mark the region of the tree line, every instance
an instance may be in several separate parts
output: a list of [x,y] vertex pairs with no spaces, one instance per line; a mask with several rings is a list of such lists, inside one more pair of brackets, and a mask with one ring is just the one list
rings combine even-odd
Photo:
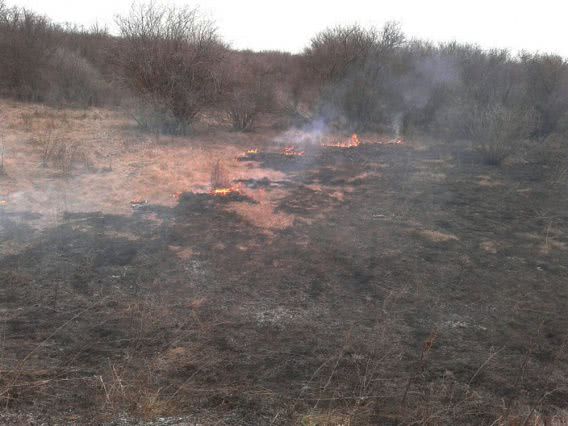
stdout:
[[388,22],[381,30],[353,25],[328,28],[311,39],[302,53],[234,51],[221,39],[214,22],[204,18],[196,8],[167,6],[151,3],[135,3],[127,15],[116,18],[119,34],[114,36],[100,26],[87,29],[55,24],[48,18],[22,8],[8,6],[0,0],[0,94],[21,100],[83,106],[121,104],[125,98],[134,100],[132,113],[142,128],[172,134],[186,134],[202,111],[213,108],[225,111],[235,130],[251,130],[259,113],[268,112],[286,114],[296,124],[316,119],[341,129],[358,131],[427,132],[441,137],[507,141],[520,138],[540,139],[552,134],[566,134],[568,130],[568,64],[563,57],[547,54],[525,53],[514,55],[506,50],[485,50],[473,45],[450,43],[437,44],[407,39],[397,24]]

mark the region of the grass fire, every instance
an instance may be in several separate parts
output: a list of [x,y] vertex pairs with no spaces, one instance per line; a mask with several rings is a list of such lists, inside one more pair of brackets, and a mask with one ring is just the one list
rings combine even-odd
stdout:
[[287,146],[281,150],[281,154],[284,156],[289,157],[301,157],[305,155],[305,152],[303,151],[298,150],[298,148],[294,146]]
[[[76,24],[65,24],[19,5],[33,1],[0,0],[0,425],[304,425],[566,425],[568,398],[568,62],[559,54],[528,51],[554,31],[562,41],[562,14],[539,3],[530,6],[534,21],[523,29],[525,38],[513,36],[523,5],[505,8],[470,5],[467,16],[436,5],[360,2],[271,2],[267,7],[224,0],[186,6],[184,1],[101,2],[61,11],[56,1],[35,2],[39,11],[61,19],[76,16]],[[450,28],[461,41],[469,33],[505,46],[527,42],[516,51],[433,39]],[[410,27],[385,21],[392,13]],[[484,31],[466,31],[469,24]]]
[[361,142],[357,134],[353,134],[347,141],[342,142],[328,143],[324,143],[323,146],[339,148],[343,148],[347,149],[359,147],[361,144]]

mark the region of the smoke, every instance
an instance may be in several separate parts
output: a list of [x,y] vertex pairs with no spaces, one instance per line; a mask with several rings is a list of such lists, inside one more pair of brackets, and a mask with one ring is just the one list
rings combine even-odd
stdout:
[[461,82],[461,74],[454,58],[447,57],[440,54],[435,54],[437,55],[414,59],[412,63],[412,70],[410,74],[402,77],[398,80],[397,85],[401,91],[406,109],[416,108],[420,109],[425,107],[431,100],[433,92],[438,88],[442,86],[454,85]]
[[392,124],[392,128],[394,135],[398,138],[401,136],[402,132],[404,114],[400,112],[395,114],[394,115]]
[[327,123],[328,128],[340,129],[351,132],[367,130],[392,133],[397,136],[401,136],[405,129],[409,115],[419,115],[431,106],[439,89],[458,85],[462,83],[461,70],[456,58],[442,52],[425,52],[409,47],[386,54],[371,55],[363,61],[354,64],[340,80],[330,83],[324,88],[317,110],[318,120]]
[[325,139],[330,133],[330,129],[328,124],[324,118],[321,116],[300,127],[289,129],[274,138],[273,143],[281,145],[285,145],[298,144],[306,146],[319,147]]

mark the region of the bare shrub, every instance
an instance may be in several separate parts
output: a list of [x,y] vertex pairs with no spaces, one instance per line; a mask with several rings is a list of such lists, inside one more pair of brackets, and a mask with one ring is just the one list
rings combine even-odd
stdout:
[[189,122],[184,121],[180,122],[168,107],[155,98],[148,95],[149,96],[140,96],[134,102],[132,109],[132,116],[141,130],[154,133],[158,135],[161,133],[166,134],[185,134],[189,129]]
[[[197,114],[205,107],[214,103],[219,93],[221,83],[217,69],[223,57],[226,48],[220,41],[213,23],[202,18],[196,9],[168,6],[160,7],[153,3],[141,3],[133,5],[129,15],[116,19],[124,40],[119,53],[120,69],[124,83],[145,103],[145,110],[157,110],[152,120],[140,120],[143,127],[152,126],[160,126],[159,130],[165,133],[183,134],[188,131]],[[165,120],[163,127],[153,121]]]
[[249,95],[238,93],[234,95],[230,105],[228,114],[231,120],[232,124],[234,130],[243,131],[247,131],[252,130],[257,113],[257,106],[254,97]]
[[311,68],[313,77],[322,82],[320,91],[319,114],[328,120],[338,122],[345,121],[349,128],[376,129],[390,125],[390,115],[400,102],[400,91],[395,89],[396,77],[398,73],[399,49],[406,39],[396,24],[389,23],[380,31],[373,28],[365,29],[358,26],[337,27],[326,30],[313,38],[310,45],[305,51],[307,66]]
[[51,74],[50,79],[50,86],[47,96],[48,101],[58,104],[74,103],[83,106],[89,106],[101,104],[110,93],[110,89],[99,73],[87,60],[76,53],[59,47],[54,53],[50,59]]
[[[26,9],[16,7],[8,8],[3,4],[0,8],[0,89],[3,94],[25,101],[61,103],[71,103],[83,106],[99,104],[111,97],[112,93],[100,74],[79,51],[81,47],[86,46],[89,41],[99,44],[99,50],[103,43],[108,43],[108,38],[71,27],[64,27],[53,24],[48,18],[34,13]],[[101,55],[92,54],[93,57],[100,60]],[[88,52],[96,51],[91,48]]]
[[64,137],[55,132],[53,125],[50,125],[34,142],[40,146],[41,150],[41,159],[43,167],[53,167],[59,170],[62,174],[66,176],[70,175],[73,169],[76,165],[80,165],[86,168],[91,168],[91,162],[87,153],[82,144],[78,141],[74,141]]
[[469,135],[474,142],[477,150],[487,164],[495,165],[499,165],[520,146],[518,143],[529,135],[534,125],[534,114],[528,111],[518,111],[499,105],[476,108],[473,112],[468,128]]
[[539,54],[531,55],[525,54],[519,59],[523,72],[523,102],[532,107],[539,113],[539,119],[534,132],[540,136],[546,136],[565,127],[565,117],[568,111],[568,64],[564,58],[553,55]]
[[229,56],[225,64],[224,75],[226,98],[226,111],[234,130],[241,131],[247,131],[252,130],[257,114],[264,112],[271,112],[275,109],[276,101],[275,93],[281,77],[286,71],[281,68],[282,62],[282,56],[277,52],[257,54],[250,52],[238,52]]
[[316,74],[319,79],[323,82],[336,81],[346,76],[349,70],[359,62],[364,61],[375,47],[379,41],[379,33],[374,29],[367,30],[357,25],[351,26],[339,26],[327,29],[315,36],[311,41],[309,46],[304,53],[307,59],[307,64]]
[[36,101],[42,101],[48,82],[43,74],[46,68],[53,49],[53,42],[55,35],[55,28],[47,18],[36,14],[28,10],[16,7],[8,8],[2,5],[0,16],[0,85],[5,93],[23,100]]
[[564,188],[568,182],[568,155],[565,148],[565,138],[564,134],[553,134],[541,141],[535,141],[531,142],[528,152],[528,159],[533,162],[541,166],[543,173],[542,178],[553,188]]

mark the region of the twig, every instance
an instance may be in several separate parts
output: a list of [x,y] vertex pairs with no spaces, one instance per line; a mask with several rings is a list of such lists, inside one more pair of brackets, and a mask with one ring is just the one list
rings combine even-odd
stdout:
[[484,363],[482,363],[480,367],[478,369],[469,380],[468,384],[469,386],[487,364],[498,354],[505,348],[504,346],[495,352],[491,353]]

